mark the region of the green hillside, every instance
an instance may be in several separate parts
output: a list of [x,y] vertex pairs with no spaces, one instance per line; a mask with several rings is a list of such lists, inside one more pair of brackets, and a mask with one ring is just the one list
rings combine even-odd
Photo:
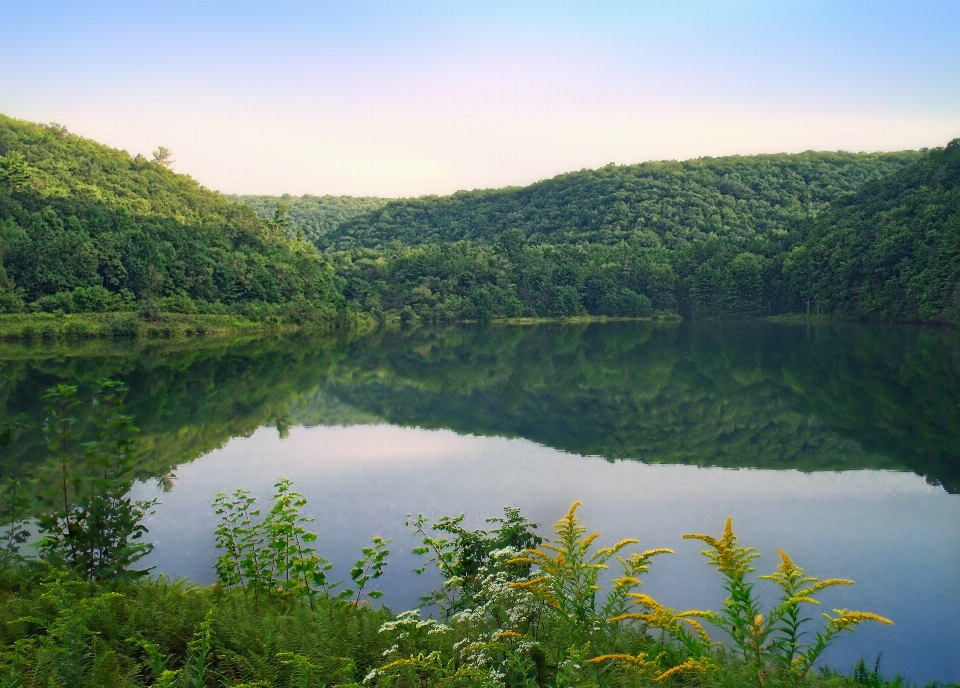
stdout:
[[763,155],[615,166],[569,173],[522,188],[460,192],[450,196],[397,200],[341,224],[319,245],[339,249],[383,247],[396,240],[408,245],[450,242],[466,239],[492,241],[509,228],[519,229],[530,243],[616,243],[621,241],[677,249],[694,241],[714,236],[744,238],[773,235],[787,231],[796,221],[816,214],[831,202],[871,181],[902,168],[920,156],[916,153],[862,154],[809,152],[795,155]]
[[286,209],[287,228],[289,236],[296,236],[302,232],[305,237],[312,242],[319,245],[342,224],[358,216],[378,209],[387,203],[388,199],[371,197],[331,196],[316,196],[306,195],[298,197],[285,194],[283,196],[227,195],[228,200],[248,206],[263,220],[274,221],[279,203]]
[[[171,171],[164,160],[146,160],[73,135],[57,125],[35,125],[0,116],[0,313],[97,313],[127,311],[241,316],[255,322],[348,322],[352,313],[398,314],[408,321],[485,320],[502,317],[646,317],[660,312],[692,317],[753,317],[805,312],[905,321],[960,323],[960,200],[958,143],[931,151],[878,154],[808,153],[663,162],[580,171],[525,187],[388,201],[378,198],[223,196]],[[106,321],[76,325],[88,332],[147,331]],[[4,336],[21,336],[37,327],[19,322]],[[188,331],[195,323],[167,329]]]
[[[403,311],[429,321],[524,316],[642,316],[658,310],[694,317],[752,317],[806,312],[913,322],[960,322],[960,187],[955,144],[928,152],[884,155],[813,154],[729,159],[576,173],[525,189],[396,202],[348,222],[337,229],[346,245],[357,236],[401,238],[375,248],[356,248],[333,252],[342,293],[357,308]],[[627,234],[597,230],[600,206],[610,202],[611,190],[633,202],[618,205]],[[584,224],[561,231],[532,229],[534,221],[559,226],[561,215]],[[675,208],[673,218],[646,212],[634,221],[644,207]],[[520,209],[513,213],[494,210],[511,200]],[[419,208],[422,225],[414,232],[413,209]],[[458,239],[452,228],[470,232],[470,239]],[[705,227],[703,217],[725,218]],[[647,190],[631,197],[626,188]],[[472,213],[471,222],[458,222]]]
[[162,161],[150,161],[68,133],[63,127],[28,123],[0,116],[0,312],[36,311],[91,312],[135,309],[146,302],[171,311],[194,312],[295,313],[301,318],[333,319],[342,305],[328,262],[308,241],[288,238],[282,227],[261,220],[251,209],[235,204],[184,175],[175,174]]
[[785,259],[786,272],[793,278],[801,299],[808,299],[819,312],[899,320],[960,322],[960,138],[943,149],[932,151],[929,157],[895,174],[867,184],[860,192],[835,202],[829,211],[817,218],[801,246],[796,247]]

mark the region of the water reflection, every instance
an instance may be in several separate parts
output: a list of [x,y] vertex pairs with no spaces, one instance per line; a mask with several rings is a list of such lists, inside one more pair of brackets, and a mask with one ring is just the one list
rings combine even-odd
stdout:
[[[0,408],[5,418],[21,413],[40,419],[40,390],[58,381],[84,385],[104,376],[123,378],[132,389],[129,400],[142,433],[141,476],[157,476],[261,425],[346,425],[376,422],[527,439],[577,454],[707,466],[789,468],[807,471],[871,468],[910,470],[954,493],[960,488],[960,344],[954,330],[881,326],[802,327],[728,323],[654,327],[642,322],[586,326],[451,328],[394,332],[352,340],[300,337],[154,346],[99,344],[82,349],[0,346]],[[19,443],[4,460],[8,468],[30,471],[43,454],[42,439],[34,435]]]

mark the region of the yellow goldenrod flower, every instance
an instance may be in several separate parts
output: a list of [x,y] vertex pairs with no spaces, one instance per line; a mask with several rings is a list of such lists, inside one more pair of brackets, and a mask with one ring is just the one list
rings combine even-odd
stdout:
[[644,653],[640,653],[636,657],[628,654],[610,654],[599,656],[586,661],[590,663],[599,663],[607,661],[620,661],[635,664],[647,664]]
[[854,585],[854,581],[843,579],[829,579],[815,584],[811,590],[811,592],[815,592],[824,589],[824,588],[839,585]]
[[636,603],[639,604],[654,608],[660,608],[661,606],[658,602],[648,595],[641,593],[629,593],[628,595],[636,600]]
[[660,682],[673,675],[686,671],[698,671],[703,672],[707,668],[700,663],[692,659],[687,659],[683,664],[673,667],[654,679],[655,682]]
[[674,554],[674,551],[672,549],[664,548],[657,548],[659,549],[648,550],[644,552],[639,556],[644,559],[657,555],[669,553],[670,554]]

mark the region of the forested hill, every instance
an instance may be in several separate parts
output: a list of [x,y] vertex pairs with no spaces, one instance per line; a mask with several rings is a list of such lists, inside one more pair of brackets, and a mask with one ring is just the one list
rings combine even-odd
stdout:
[[212,312],[247,310],[251,313],[291,311],[301,316],[332,317],[344,306],[327,260],[308,241],[288,238],[284,226],[260,220],[253,211],[203,187],[189,177],[172,172],[162,152],[154,162],[68,133],[63,127],[28,123],[0,116],[0,313],[22,310],[79,311],[129,310],[146,301],[170,310]]
[[600,243],[611,244],[626,241],[632,244],[676,249],[706,237],[749,237],[787,232],[796,221],[810,217],[835,200],[918,159],[923,154],[910,152],[880,154],[810,153],[762,155],[606,167],[566,174],[526,187],[456,193],[450,196],[397,200],[343,222],[318,240],[319,247],[339,249],[384,247],[397,240],[406,245],[452,242],[465,239],[493,241],[507,229],[519,229],[530,244]]
[[302,232],[307,239],[316,244],[320,245],[325,243],[325,237],[333,233],[341,224],[358,216],[378,209],[387,203],[389,199],[370,197],[332,196],[319,196],[306,195],[298,197],[286,194],[282,196],[246,195],[226,195],[227,200],[251,207],[260,218],[267,221],[276,220],[278,207],[285,210],[289,233],[294,236]]
[[960,139],[955,139],[946,148],[933,150],[923,160],[895,174],[865,185],[861,191],[834,203],[830,210],[818,217],[801,245],[795,248],[784,258],[784,271],[792,278],[798,291],[820,311],[851,316],[916,321],[960,322]]
[[[643,316],[655,311],[678,312],[685,317],[751,317],[803,312],[915,322],[960,322],[960,255],[958,233],[957,147],[957,143],[927,152],[881,155],[818,154],[729,159],[672,165],[659,181],[658,192],[633,206],[656,205],[674,216],[642,215],[658,221],[655,229],[635,229],[622,241],[590,232],[590,224],[567,243],[551,243],[544,233],[525,235],[524,224],[501,232],[494,242],[465,240],[409,246],[399,242],[375,249],[359,248],[333,253],[345,297],[359,307],[404,310],[425,320],[476,319],[506,315],[546,316],[569,315]],[[557,189],[571,179],[603,174],[603,170],[552,180],[556,211],[590,220],[587,208],[600,202],[589,195],[567,199],[561,207]],[[714,206],[721,210],[713,230],[696,223]],[[347,229],[401,205],[392,204],[345,224]],[[621,168],[609,168],[610,187],[626,188]],[[735,173],[718,174],[725,165],[739,170],[740,199],[731,193]],[[485,231],[490,235],[511,221],[493,214]],[[533,194],[533,188],[512,192],[488,192],[490,199]],[[431,201],[448,207],[450,217],[456,217],[456,196]],[[631,180],[631,185],[653,187],[654,173]],[[752,187],[743,183],[749,170],[769,170],[767,177],[753,176]],[[549,218],[548,203],[526,209]],[[624,216],[638,212],[624,202],[619,205]],[[712,177],[713,188],[695,181]],[[481,194],[470,201],[478,208]]]

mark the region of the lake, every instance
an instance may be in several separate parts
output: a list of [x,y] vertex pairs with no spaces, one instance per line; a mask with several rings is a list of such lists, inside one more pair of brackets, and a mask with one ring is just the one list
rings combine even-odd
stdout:
[[[212,583],[214,513],[210,505],[216,493],[246,486],[266,502],[278,477],[290,477],[305,496],[319,536],[318,549],[344,578],[362,545],[374,534],[392,538],[390,562],[380,587],[394,612],[409,608],[438,581],[413,575],[415,540],[403,523],[407,514],[467,514],[467,524],[478,527],[511,504],[541,525],[541,535],[578,500],[583,523],[607,544],[637,536],[643,549],[670,547],[676,554],[658,558],[644,579],[643,591],[672,608],[717,608],[724,601],[719,579],[684,533],[720,534],[729,515],[742,544],[758,548],[757,574],[773,571],[781,547],[812,576],[853,578],[857,585],[825,591],[823,611],[844,608],[871,611],[893,619],[894,627],[867,624],[840,639],[826,657],[830,665],[847,672],[862,654],[871,666],[882,650],[881,671],[902,672],[914,682],[960,680],[960,332],[950,329],[848,324],[816,326],[724,322],[718,323],[437,327],[342,338],[311,336],[0,346],[0,400],[5,418],[21,413],[42,418],[41,390],[60,381],[88,388],[102,376],[123,379],[131,388],[128,400],[141,433],[136,494],[162,501],[147,523],[156,548],[147,561],[158,572]],[[37,475],[44,456],[43,439],[28,435],[3,455],[4,471]],[[772,584],[760,581],[757,590],[773,595]]]

